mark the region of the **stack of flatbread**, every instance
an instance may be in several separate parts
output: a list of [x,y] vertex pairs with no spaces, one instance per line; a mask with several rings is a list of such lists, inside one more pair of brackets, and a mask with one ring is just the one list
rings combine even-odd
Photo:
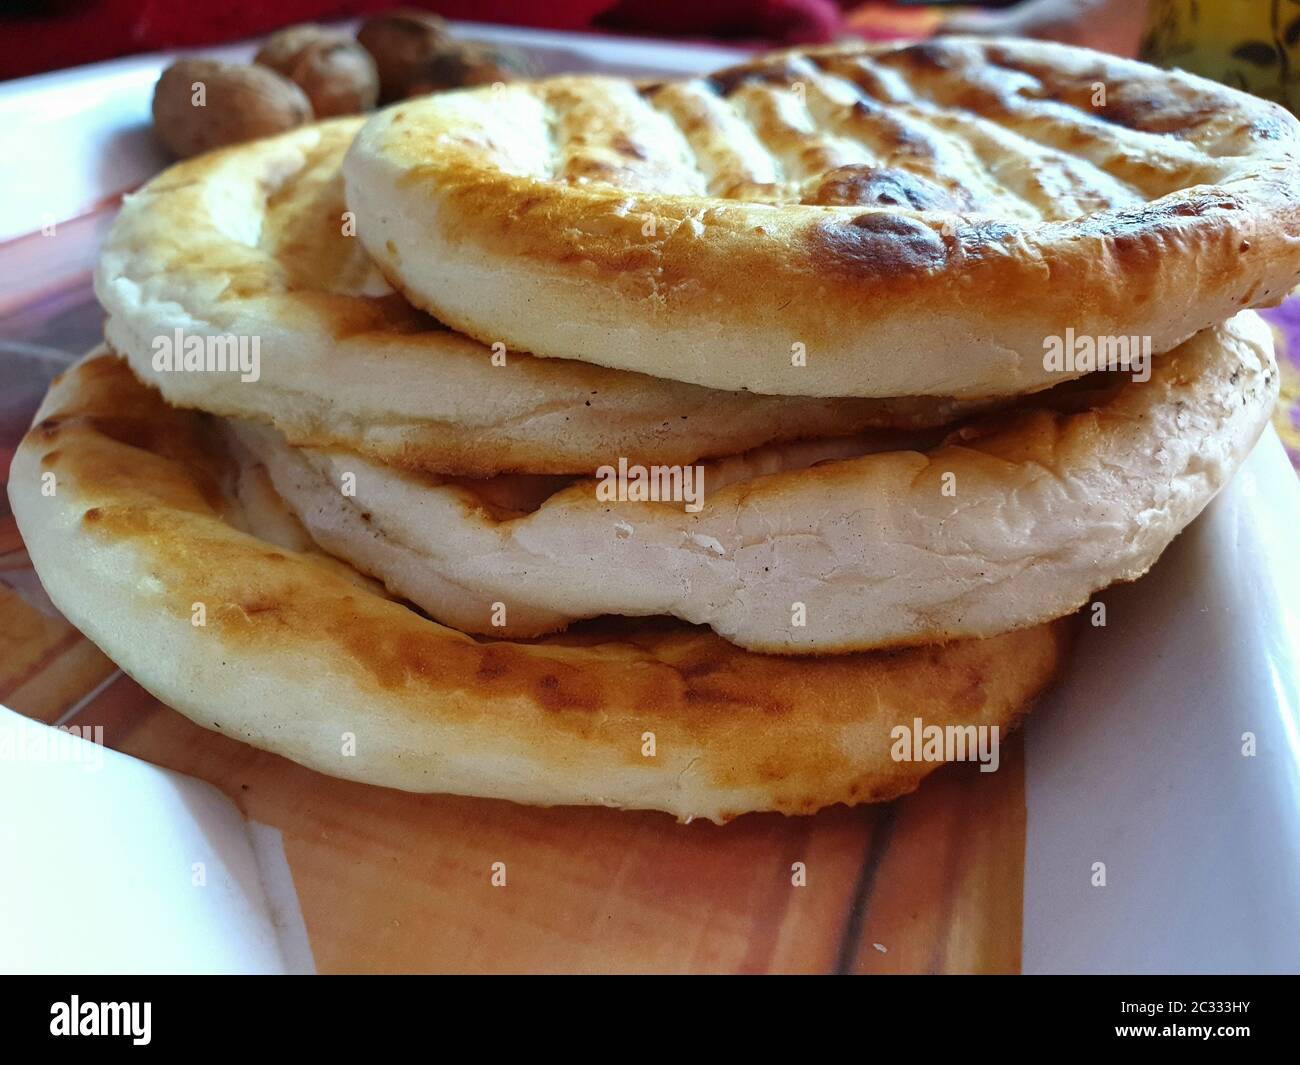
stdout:
[[106,343],[56,382],[15,460],[9,491],[32,558],[54,603],[143,686],[197,722],[332,774],[394,787],[551,803],[609,804],[711,818],[886,799],[914,788],[937,760],[899,753],[898,728],[1011,728],[1061,668],[1072,615],[1101,588],[1140,577],[1236,471],[1266,425],[1278,383],[1268,330],[1247,307],[1278,302],[1300,279],[1300,125],[1279,107],[1197,78],[1059,45],[954,40],[903,47],[847,47],[777,54],[703,78],[654,84],[590,75],[490,86],[405,101],[367,120],[339,119],[178,164],[127,200],[103,250],[95,285],[107,314]]

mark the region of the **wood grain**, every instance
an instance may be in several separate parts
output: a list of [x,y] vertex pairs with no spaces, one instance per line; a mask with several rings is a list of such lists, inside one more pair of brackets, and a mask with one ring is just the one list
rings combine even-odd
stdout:
[[[317,964],[322,972],[540,972],[663,973],[998,972],[1018,970],[1024,811],[1019,743],[1006,744],[1000,772],[982,776],[970,765],[940,770],[914,795],[884,807],[836,808],[806,819],[754,814],[722,827],[701,823],[684,826],[661,814],[577,808],[534,809],[498,801],[403,793],[329,778],[201,728],[161,705],[127,677],[119,677],[75,716],[76,725],[103,725],[106,743],[117,750],[208,780],[229,795],[249,818],[280,829]],[[490,877],[494,862],[505,863],[506,885],[494,888]],[[807,886],[792,885],[793,863],[805,863]]]
[[0,702],[36,720],[52,724],[74,709],[77,703],[117,671],[115,665],[53,609],[43,610],[31,604],[6,583],[0,580]]

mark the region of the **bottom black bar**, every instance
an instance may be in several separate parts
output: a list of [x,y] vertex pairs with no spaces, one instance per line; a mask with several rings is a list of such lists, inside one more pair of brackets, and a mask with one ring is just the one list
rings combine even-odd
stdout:
[[227,1051],[373,1051],[387,1041],[451,1052],[459,1035],[477,1035],[491,1050],[512,1039],[530,1039],[541,1052],[571,1050],[591,1039],[597,1047],[689,1052],[717,1040],[740,1043],[759,1037],[767,1050],[775,1050],[786,1029],[821,1057],[815,1046],[848,1039],[864,1053],[899,1039],[924,1050],[995,1043],[1000,1051],[1154,1044],[1183,1049],[1198,1044],[1230,1052],[1234,1045],[1283,1046],[1293,1032],[1297,986],[1293,978],[1236,977],[871,977],[855,982],[748,981],[725,987],[670,987],[652,978],[607,979],[540,988],[512,980],[470,983],[445,977],[243,978],[239,977],[25,977],[9,980],[0,1001],[0,1024],[9,1061],[13,1050],[103,1049],[108,1043],[134,1051],[198,1049],[206,1056]]

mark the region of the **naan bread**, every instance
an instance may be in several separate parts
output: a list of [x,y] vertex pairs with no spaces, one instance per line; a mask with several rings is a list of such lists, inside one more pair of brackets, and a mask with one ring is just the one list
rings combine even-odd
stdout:
[[[893,653],[808,660],[754,655],[704,630],[661,621],[606,622],[541,642],[479,641],[444,627],[358,584],[325,561],[293,549],[293,531],[262,502],[230,498],[230,461],[213,420],[169,407],[116,357],[98,354],[57,379],[16,455],[8,487],[13,509],[41,581],[60,610],[144,687],[196,722],[335,776],[414,791],[440,791],[543,804],[577,803],[653,809],[722,821],[751,809],[805,814],[826,805],[887,799],[913,788],[935,763],[892,760],[894,724],[1013,726],[1056,673],[1067,639],[1065,624],[1041,626],[989,639]],[[269,523],[275,530],[267,540],[235,526]]]
[[369,119],[344,161],[348,205],[358,214],[360,238],[388,277],[417,305],[481,341],[724,389],[807,396],[985,396],[1038,390],[1061,379],[1043,362],[1046,337],[1148,335],[1161,353],[1245,307],[1276,303],[1300,280],[1300,123],[1279,106],[1202,79],[1084,50],[1046,43],[946,39],[904,46],[846,45],[766,56],[709,77],[656,85],[591,75],[516,83],[405,101]]
[[1245,312],[1155,360],[1149,382],[1112,374],[1072,383],[936,441],[900,445],[892,435],[771,446],[704,466],[702,508],[693,514],[680,502],[604,501],[592,479],[562,487],[415,477],[346,452],[289,447],[269,432],[239,430],[317,542],[440,618],[447,584],[456,587],[454,625],[489,634],[502,617],[521,636],[554,629],[573,619],[605,614],[670,615],[703,625],[751,651],[822,654],[991,635],[1071,613],[1100,588],[1140,577],[1235,473],[1268,422],[1280,381],[1268,328],[1254,312]]
[[[397,296],[365,255],[343,201],[339,164],[361,121],[343,118],[201,157],[172,167],[126,201],[105,242],[96,274],[96,292],[110,316],[106,338],[140,376],[176,405],[269,422],[295,443],[346,447],[386,463],[448,473],[588,473],[621,454],[639,462],[677,464],[781,440],[854,433],[873,426],[936,425],[970,412],[976,404],[940,399],[806,399],[727,393],[571,361],[540,360],[512,350],[494,364],[492,349],[448,330]],[[188,336],[258,337],[261,375],[250,382],[231,372],[178,372],[154,368],[155,338],[173,339],[176,329]]]

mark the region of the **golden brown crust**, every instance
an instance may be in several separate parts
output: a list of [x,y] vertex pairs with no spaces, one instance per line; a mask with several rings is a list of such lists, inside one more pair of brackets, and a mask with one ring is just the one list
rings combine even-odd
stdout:
[[[483,476],[501,472],[588,473],[620,456],[642,463],[680,464],[777,440],[849,434],[874,426],[941,425],[978,405],[928,397],[875,400],[771,397],[722,392],[566,360],[539,360],[511,350],[499,366],[488,347],[449,331],[394,293],[369,261],[348,221],[337,167],[361,122],[344,119],[191,161],[167,171],[127,201],[103,248],[95,287],[110,316],[108,339],[137,372],[175,404],[272,423],[297,445],[341,446],[408,469]],[[160,372],[152,364],[155,339],[177,329],[188,335],[247,335],[260,339],[261,374],[257,382],[219,374]]]
[[[445,790],[542,803],[578,802],[651,808],[721,820],[755,808],[805,814],[827,804],[889,798],[913,788],[934,764],[891,760],[889,728],[896,723],[1012,725],[1055,674],[1068,633],[1062,623],[940,648],[800,661],[749,654],[702,630],[658,622],[604,625],[535,643],[483,642],[449,630],[358,586],[321,561],[240,533],[223,518],[220,462],[205,418],[168,407],[113,357],[92,358],[57,381],[16,457],[9,493],[37,570],[56,604],[144,686],[194,720],[333,774],[413,790]],[[40,491],[43,472],[58,480],[53,496]],[[355,738],[356,757],[339,755],[346,735]],[[656,756],[642,754],[647,731],[655,733]],[[193,624],[195,603],[206,605],[205,624]]]
[[[1043,339],[1071,329],[1089,335],[1150,335],[1161,352],[1244,307],[1275,301],[1300,279],[1300,123],[1277,106],[1197,78],[1083,50],[1039,43],[948,40],[903,47],[845,46],[766,57],[705,79],[640,88],[614,78],[571,77],[402,103],[368,122],[345,162],[349,199],[370,252],[411,300],[464,332],[552,356],[582,359],[722,388],[802,395],[999,394],[1044,386]],[[807,365],[790,365],[792,344],[806,348]]]

